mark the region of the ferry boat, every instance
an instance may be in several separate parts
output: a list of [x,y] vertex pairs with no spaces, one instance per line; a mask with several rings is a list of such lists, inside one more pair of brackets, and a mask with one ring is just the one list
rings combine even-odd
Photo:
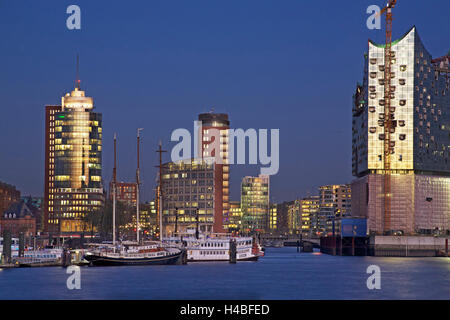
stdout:
[[252,237],[237,237],[226,234],[219,234],[215,233],[207,234],[199,234],[198,239],[193,233],[188,231],[188,233],[184,235],[180,235],[176,237],[172,237],[164,238],[164,242],[170,245],[185,247],[187,251],[187,262],[194,262],[225,261],[230,261],[230,241],[236,241],[236,261],[257,261],[259,257],[264,256],[262,249],[254,240]]
[[139,245],[136,243],[130,243],[124,242],[116,246],[106,245],[108,246],[99,246],[93,250],[89,250],[84,254],[84,258],[93,266],[110,266],[133,265],[160,265],[175,264],[180,259],[182,252],[179,248],[164,247],[156,242]]
[[25,250],[23,257],[17,257],[13,258],[14,263],[18,264],[21,267],[46,266],[61,265],[63,249],[59,248],[47,248],[49,249],[33,250]]

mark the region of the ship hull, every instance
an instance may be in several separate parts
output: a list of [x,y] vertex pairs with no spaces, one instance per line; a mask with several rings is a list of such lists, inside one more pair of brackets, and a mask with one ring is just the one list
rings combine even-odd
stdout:
[[143,258],[118,258],[95,255],[95,254],[85,256],[85,258],[89,263],[90,265],[95,266],[119,266],[142,265],[168,265],[175,264],[180,259],[181,253],[173,255],[163,257]]
[[[202,259],[188,258],[187,261],[190,262],[227,262],[230,260],[228,259]],[[236,261],[240,262],[245,261],[258,261],[259,256],[255,255],[256,256],[252,256],[244,258],[239,259],[239,257]]]

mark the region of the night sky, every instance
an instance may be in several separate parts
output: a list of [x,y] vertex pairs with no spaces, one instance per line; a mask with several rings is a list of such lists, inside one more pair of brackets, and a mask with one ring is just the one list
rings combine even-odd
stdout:
[[[59,104],[63,95],[74,88],[76,53],[80,55],[81,86],[94,100],[96,111],[103,113],[103,177],[108,183],[112,174],[112,138],[115,131],[118,135],[118,180],[134,180],[136,165],[136,129],[143,126],[142,163],[143,193],[144,200],[152,198],[156,175],[157,155],[155,151],[159,140],[170,150],[170,133],[177,128],[192,129],[198,114],[212,110],[229,113],[232,128],[280,128],[280,171],[271,180],[271,201],[291,200],[315,193],[319,185],[351,182],[351,118],[352,96],[356,82],[362,80],[363,58],[368,38],[384,43],[384,30],[369,30],[366,26],[366,8],[372,4],[382,5],[386,1],[214,0],[104,1],[60,0],[44,1],[0,0],[0,180],[14,185],[26,195],[42,196],[44,183],[44,105]],[[398,38],[415,25],[426,47],[434,57],[445,55],[449,49],[449,23],[450,1],[425,1],[399,0],[394,12],[393,39]],[[231,167],[231,199],[239,200],[240,181],[243,176],[259,174],[259,165]],[[81,30],[67,30],[66,25],[66,7],[75,3],[81,7]]]

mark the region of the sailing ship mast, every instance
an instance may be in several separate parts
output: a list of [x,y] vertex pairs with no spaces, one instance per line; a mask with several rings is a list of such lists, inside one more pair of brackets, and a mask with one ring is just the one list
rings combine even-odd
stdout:
[[163,152],[167,152],[166,150],[162,150],[162,143],[160,140],[159,145],[159,149],[155,152],[159,153],[159,166],[155,166],[159,168],[159,197],[158,201],[159,205],[159,229],[160,241],[162,242],[163,238],[162,219],[163,205],[162,200],[163,202],[163,198],[162,177],[162,166],[163,168],[162,161],[162,154]]
[[140,131],[144,129],[142,128],[138,128],[137,131],[137,160],[136,181],[136,229],[137,243],[139,243],[140,239],[139,237],[140,235],[139,212],[139,199],[140,179]]
[[116,209],[116,134],[114,134],[114,163],[113,174],[112,189],[113,195],[113,245],[115,249],[116,241],[116,231],[115,229],[116,225],[115,221]]

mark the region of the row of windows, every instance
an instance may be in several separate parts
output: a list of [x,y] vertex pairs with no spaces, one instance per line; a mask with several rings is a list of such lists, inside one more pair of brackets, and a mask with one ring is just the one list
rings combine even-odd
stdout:
[[226,251],[207,251],[201,250],[200,253],[202,255],[222,255],[226,254]]

